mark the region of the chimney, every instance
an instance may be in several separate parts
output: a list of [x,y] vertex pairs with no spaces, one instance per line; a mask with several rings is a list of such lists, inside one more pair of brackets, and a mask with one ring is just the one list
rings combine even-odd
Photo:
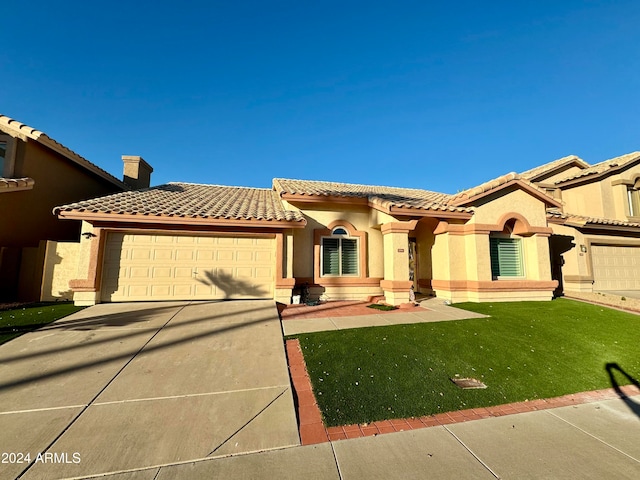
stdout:
[[141,156],[135,156],[123,155],[122,160],[124,164],[124,173],[123,182],[135,190],[139,189],[148,188],[150,185],[150,179],[153,169]]

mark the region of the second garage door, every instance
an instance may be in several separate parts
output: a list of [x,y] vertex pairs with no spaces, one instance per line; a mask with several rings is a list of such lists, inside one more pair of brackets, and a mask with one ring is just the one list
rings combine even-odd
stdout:
[[107,234],[101,290],[102,301],[179,300],[200,300],[234,298],[273,298],[275,270],[275,243],[273,238],[260,237],[200,236],[131,234],[124,232],[115,232]]
[[593,245],[591,248],[593,269],[594,285],[594,290],[640,290],[640,247],[626,246],[615,246]]

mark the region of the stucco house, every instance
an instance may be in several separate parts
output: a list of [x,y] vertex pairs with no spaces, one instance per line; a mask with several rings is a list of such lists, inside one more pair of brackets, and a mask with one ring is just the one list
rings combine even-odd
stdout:
[[61,221],[52,214],[52,209],[58,205],[123,191],[132,188],[132,184],[128,185],[40,131],[7,116],[0,114],[0,231],[0,300],[51,300],[67,298],[71,294],[67,282],[52,291],[51,284],[55,279],[55,271],[64,268],[64,258],[75,257],[81,222]]
[[82,234],[78,253],[77,274],[70,282],[76,303],[85,305],[100,302],[190,299],[271,298],[287,304],[300,285],[308,284],[312,295],[324,294],[330,299],[362,299],[383,294],[387,303],[397,305],[408,301],[411,289],[453,301],[549,300],[560,291],[627,288],[640,289],[640,192],[640,153],[634,153],[591,166],[573,155],[519,174],[511,173],[455,195],[416,189],[276,178],[269,189],[174,183],[59,206],[54,210],[60,219],[82,220]]
[[561,207],[549,209],[547,215],[549,224],[553,231],[550,242],[553,276],[561,282],[560,288],[566,291],[595,291],[640,290],[640,152],[634,152],[592,165],[575,156],[565,157],[522,173],[522,177],[532,182],[561,203]]

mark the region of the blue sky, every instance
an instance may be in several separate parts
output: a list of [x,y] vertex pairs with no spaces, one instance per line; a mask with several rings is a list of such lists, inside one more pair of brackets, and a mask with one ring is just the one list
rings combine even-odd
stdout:
[[0,32],[0,112],[41,130],[118,177],[122,174],[121,155],[141,155],[154,167],[153,184],[175,181],[269,187],[273,176],[413,187],[452,193],[511,171],[521,171],[572,153],[593,164],[640,148],[640,1],[403,1],[225,1],[139,2],[34,0],[3,5],[3,26]]

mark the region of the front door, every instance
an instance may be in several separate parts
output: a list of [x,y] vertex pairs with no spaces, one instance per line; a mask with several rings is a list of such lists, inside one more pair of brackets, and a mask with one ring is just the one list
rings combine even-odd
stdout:
[[409,280],[413,282],[413,287],[415,293],[419,292],[418,279],[418,264],[417,247],[417,243],[416,238],[409,238],[409,250],[408,254],[409,266]]

